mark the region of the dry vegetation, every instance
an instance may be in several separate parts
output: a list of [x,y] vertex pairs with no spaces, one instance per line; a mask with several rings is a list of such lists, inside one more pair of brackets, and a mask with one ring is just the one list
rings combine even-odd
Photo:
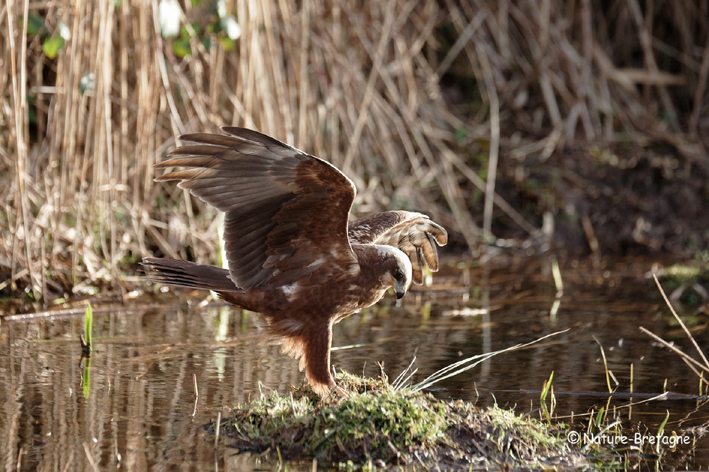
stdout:
[[[632,0],[467,1],[401,0],[387,2],[334,0],[227,1],[243,30],[231,51],[207,27],[217,21],[210,2],[181,2],[185,18],[199,26],[200,34],[189,41],[192,53],[181,59],[159,32],[157,0],[43,1],[9,0],[0,6],[0,122],[0,290],[50,299],[104,280],[119,289],[140,256],[152,253],[206,261],[215,256],[216,226],[213,212],[175,187],[153,184],[153,166],[184,132],[211,131],[232,124],[255,128],[332,162],[352,177],[360,191],[355,210],[360,213],[395,207],[423,210],[450,229],[460,245],[471,247],[494,229],[492,216],[503,218],[521,234],[535,234],[541,223],[538,212],[521,214],[494,193],[498,158],[521,162],[530,157],[542,161],[580,143],[627,144],[641,148],[664,145],[685,165],[707,176],[709,139],[709,0],[663,2]],[[48,58],[42,42],[60,31],[63,22],[70,36],[54,58]],[[27,35],[21,18],[44,18],[46,32]]]

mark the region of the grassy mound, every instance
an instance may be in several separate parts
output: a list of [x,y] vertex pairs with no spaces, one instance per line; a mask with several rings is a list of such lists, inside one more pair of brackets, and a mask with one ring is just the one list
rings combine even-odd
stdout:
[[233,438],[232,446],[242,451],[264,452],[269,450],[284,460],[299,460],[316,458],[320,461],[385,464],[417,464],[427,467],[436,465],[446,468],[492,467],[533,468],[555,466],[573,467],[583,463],[583,455],[571,450],[565,439],[566,434],[539,422],[496,407],[481,410],[468,402],[436,400],[430,394],[394,389],[384,380],[366,379],[343,373],[337,379],[340,386],[350,393],[349,399],[320,399],[307,387],[296,389],[289,396],[280,396],[275,392],[236,408],[233,416],[225,422],[223,433]]

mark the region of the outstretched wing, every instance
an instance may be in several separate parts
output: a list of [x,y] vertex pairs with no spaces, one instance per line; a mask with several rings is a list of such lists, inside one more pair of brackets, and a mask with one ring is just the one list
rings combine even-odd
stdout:
[[315,284],[323,277],[312,277],[316,271],[324,277],[334,270],[346,270],[357,261],[347,238],[347,220],[355,194],[355,187],[349,179],[331,164],[258,132],[241,128],[224,127],[224,131],[232,136],[198,133],[181,136],[181,140],[196,143],[182,146],[170,153],[170,159],[160,163],[156,167],[185,167],[158,177],[157,181],[181,180],[179,186],[225,213],[225,241],[230,277],[237,287],[247,290],[260,285],[281,286],[307,279]]
[[351,243],[362,244],[378,244],[394,246],[403,251],[411,260],[413,272],[413,281],[419,285],[423,282],[422,271],[425,263],[433,272],[438,271],[438,258],[436,246],[444,246],[447,242],[447,233],[445,229],[422,214],[404,211],[390,211],[367,216],[348,223],[348,234]]

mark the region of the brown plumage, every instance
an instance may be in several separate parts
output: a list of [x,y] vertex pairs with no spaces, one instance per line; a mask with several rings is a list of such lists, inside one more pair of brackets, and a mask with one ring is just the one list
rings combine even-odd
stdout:
[[222,129],[231,136],[199,133],[184,135],[180,139],[197,144],[185,145],[171,152],[170,159],[158,164],[158,168],[183,167],[159,177],[157,181],[180,180],[179,186],[225,213],[225,245],[229,269],[169,259],[143,258],[146,277],[151,281],[184,287],[215,291],[225,300],[239,307],[265,314],[273,333],[284,338],[284,352],[300,360],[300,366],[314,390],[323,395],[336,386],[330,374],[330,352],[333,324],[355,312],[376,303],[389,287],[394,287],[398,298],[403,296],[412,280],[421,284],[424,263],[434,271],[438,269],[437,245],[446,245],[447,232],[423,214],[401,211],[378,213],[348,223],[349,212],[355,197],[355,187],[348,178],[328,162],[305,153],[275,139],[248,129],[227,127]]

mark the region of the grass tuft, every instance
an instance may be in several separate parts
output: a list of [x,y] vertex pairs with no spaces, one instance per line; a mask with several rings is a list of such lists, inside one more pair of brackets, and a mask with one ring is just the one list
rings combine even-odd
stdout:
[[223,428],[223,433],[233,438],[232,446],[242,451],[262,452],[267,450],[276,451],[283,460],[303,460],[315,458],[319,461],[364,463],[407,464],[448,467],[539,467],[553,465],[579,465],[584,459],[570,449],[565,437],[554,427],[497,407],[481,409],[468,402],[438,400],[429,394],[409,389],[397,390],[384,380],[378,380],[342,373],[336,378],[340,387],[351,393],[349,398],[340,400],[330,399],[319,400],[308,386],[301,387],[284,396],[273,392],[249,403],[238,406]]

